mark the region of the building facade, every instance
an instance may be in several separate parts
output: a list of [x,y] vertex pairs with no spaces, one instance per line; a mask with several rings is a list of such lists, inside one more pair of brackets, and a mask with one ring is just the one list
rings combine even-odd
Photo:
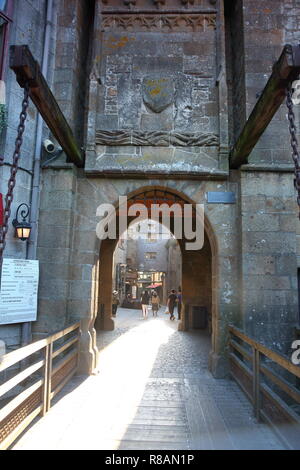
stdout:
[[[9,44],[28,44],[35,58],[42,64],[45,25],[51,25],[46,78],[85,155],[84,169],[69,163],[63,151],[54,159],[43,150],[37,138],[37,110],[30,104],[13,208],[22,202],[32,203],[34,157],[42,157],[36,255],[40,263],[40,277],[38,319],[32,326],[35,339],[39,338],[78,319],[82,319],[81,370],[91,372],[96,365],[95,318],[102,329],[114,329],[111,308],[113,254],[118,240],[99,240],[96,235],[97,207],[107,202],[118,208],[119,196],[127,196],[128,201],[176,201],[182,204],[203,204],[205,233],[203,249],[195,251],[186,249],[186,240],[181,240],[183,313],[179,329],[188,330],[190,309],[194,305],[206,305],[212,317],[212,349],[209,361],[214,376],[223,376],[227,373],[228,326],[231,322],[267,345],[285,353],[289,350],[299,318],[297,281],[299,224],[285,104],[281,106],[250,156],[249,163],[235,170],[229,168],[229,153],[260,94],[284,45],[298,43],[300,8],[298,0],[231,1],[211,0],[132,0],[91,0],[45,1],[15,0],[9,35]],[[1,135],[5,165],[1,167],[1,192],[5,194],[22,98],[22,93],[6,61],[5,80],[6,85],[7,125]],[[26,258],[26,244],[15,239],[10,225],[5,257]],[[0,327],[0,336],[11,349],[20,343],[20,325]],[[51,22],[47,21],[46,12],[51,5]],[[42,137],[52,137],[45,126]]]
[[149,292],[155,289],[159,295],[161,303],[166,305],[168,294],[171,289],[178,289],[181,285],[181,252],[180,247],[175,238],[166,227],[150,219],[135,223],[129,226],[124,242],[118,244],[114,256],[114,277],[118,270],[117,265],[121,262],[122,265],[126,264],[126,273],[123,279],[123,285],[118,287],[121,294],[121,300],[125,299],[123,293],[129,294],[133,300],[139,300],[143,291],[149,288]]

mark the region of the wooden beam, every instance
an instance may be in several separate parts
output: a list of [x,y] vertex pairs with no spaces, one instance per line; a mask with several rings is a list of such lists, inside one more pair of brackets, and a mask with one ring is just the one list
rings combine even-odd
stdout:
[[281,55],[277,62],[274,64],[272,73],[260,97],[250,115],[230,154],[230,168],[237,169],[242,165],[248,163],[248,157],[254,147],[272,119],[274,115],[284,100],[286,95],[286,88],[291,82],[297,79],[300,72],[300,45],[295,46],[286,45],[283,50]]
[[30,97],[53,134],[67,155],[67,161],[73,163],[79,167],[84,167],[84,158],[80,150],[70,127],[67,121],[41,72],[38,62],[34,59],[28,46],[27,45],[15,46],[10,47],[10,68],[15,72],[17,81],[23,89],[28,81],[29,85],[29,93]]

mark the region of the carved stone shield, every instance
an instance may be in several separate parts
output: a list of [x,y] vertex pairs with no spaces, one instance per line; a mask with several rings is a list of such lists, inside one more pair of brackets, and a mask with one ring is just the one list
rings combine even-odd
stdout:
[[145,77],[142,84],[142,96],[145,104],[154,112],[159,113],[165,109],[171,104],[173,103],[175,94],[175,87],[174,80],[171,78],[161,77],[163,76],[154,78],[150,77]]

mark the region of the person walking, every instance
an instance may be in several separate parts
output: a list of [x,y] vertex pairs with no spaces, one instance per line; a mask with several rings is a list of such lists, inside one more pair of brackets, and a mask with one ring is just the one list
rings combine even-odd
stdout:
[[142,308],[143,318],[146,319],[148,314],[148,308],[150,297],[147,291],[143,291],[143,293],[141,299]]
[[159,309],[160,300],[158,294],[154,291],[152,294],[151,301],[153,316],[157,316],[158,309]]
[[170,320],[175,320],[174,312],[175,304],[176,306],[177,297],[176,292],[173,288],[168,298],[167,305],[168,310],[170,314]]
[[118,291],[114,290],[112,296],[112,317],[116,317],[117,309],[118,306],[120,302],[119,300],[119,296]]

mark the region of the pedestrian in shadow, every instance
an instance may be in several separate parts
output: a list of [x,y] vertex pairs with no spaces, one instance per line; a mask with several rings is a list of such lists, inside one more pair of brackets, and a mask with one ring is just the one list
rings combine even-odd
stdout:
[[118,291],[116,290],[114,290],[112,296],[112,317],[116,317],[117,309],[118,306],[120,302],[119,297]]
[[175,320],[174,311],[175,306],[177,301],[177,297],[176,292],[173,288],[168,298],[167,304],[168,310],[170,314],[170,320]]
[[142,308],[143,318],[146,319],[148,315],[148,308],[150,297],[147,291],[143,291],[143,293],[141,299]]

